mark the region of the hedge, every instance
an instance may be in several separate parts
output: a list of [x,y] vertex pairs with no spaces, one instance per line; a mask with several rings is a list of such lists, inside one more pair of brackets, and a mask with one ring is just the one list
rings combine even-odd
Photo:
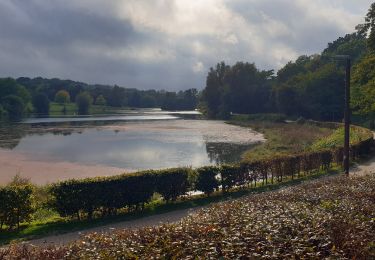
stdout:
[[220,174],[220,167],[216,166],[207,166],[196,169],[197,175],[197,177],[195,183],[195,189],[204,193],[209,196],[210,194],[219,188],[219,181],[218,177]]
[[[314,173],[320,170],[328,170],[333,163],[342,164],[343,156],[343,151],[342,147],[328,149],[285,156],[279,156],[267,159],[233,165],[207,166],[196,169],[186,168],[178,168],[144,171],[132,174],[124,174],[119,176],[100,178],[91,178],[80,180],[71,180],[58,183],[51,186],[50,191],[53,199],[50,204],[61,216],[74,216],[91,218],[95,212],[103,215],[115,214],[118,209],[136,210],[141,209],[150,201],[154,193],[159,193],[165,201],[173,201],[191,191],[202,192],[209,196],[213,192],[221,187],[222,191],[226,192],[233,188],[242,188],[278,182],[282,182],[285,178],[292,179]],[[368,134],[367,138],[351,146],[350,151],[351,159],[356,159],[368,153],[373,143],[373,137],[371,132],[367,130]]]

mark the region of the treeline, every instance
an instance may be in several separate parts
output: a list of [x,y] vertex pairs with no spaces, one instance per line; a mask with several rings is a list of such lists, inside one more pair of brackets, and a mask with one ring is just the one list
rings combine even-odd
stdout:
[[205,114],[212,118],[226,118],[232,113],[250,114],[259,113],[281,113],[293,117],[303,117],[317,120],[338,121],[343,119],[345,67],[345,62],[336,59],[335,56],[344,54],[350,56],[353,64],[352,79],[352,107],[356,118],[375,120],[375,90],[375,43],[375,3],[373,3],[367,15],[365,24],[357,26],[357,32],[341,37],[328,45],[322,53],[309,56],[301,56],[297,59],[288,63],[275,73],[271,70],[267,71],[259,70],[254,63],[238,62],[231,66],[222,62],[211,68],[207,76],[205,89],[203,91],[200,107]]
[[[111,177],[91,178],[79,180],[70,180],[53,184],[44,189],[43,198],[47,200],[42,205],[57,212],[63,217],[68,217],[77,219],[99,217],[117,214],[119,210],[130,212],[141,210],[158,194],[167,203],[175,200],[192,192],[201,192],[209,197],[213,192],[221,190],[224,194],[234,189],[239,189],[277,183],[329,170],[333,163],[341,166],[343,158],[343,147],[334,145],[331,149],[325,149],[283,156],[275,156],[259,160],[247,161],[232,165],[208,166],[195,169],[189,168],[176,168],[160,170],[151,170]],[[9,228],[17,227],[22,222],[28,221],[33,211],[33,187],[24,183],[18,185],[12,184],[5,187],[0,187],[0,198],[2,202],[0,206],[0,224]],[[352,160],[368,154],[373,144],[372,132],[366,129],[358,128],[363,137],[350,146],[350,156]]]
[[[140,90],[116,86],[100,85],[91,85],[70,80],[35,78],[34,79],[22,77],[17,79],[5,78],[0,78],[0,118],[18,119],[28,113],[47,114],[49,113],[50,102],[54,101],[60,104],[65,105],[73,102],[77,104],[77,112],[81,114],[88,114],[90,105],[106,106],[119,108],[123,107],[140,108],[161,108],[167,110],[192,110],[196,108],[198,100],[198,92],[195,88],[184,91],[172,92],[161,90]],[[64,105],[63,109],[66,109]]]

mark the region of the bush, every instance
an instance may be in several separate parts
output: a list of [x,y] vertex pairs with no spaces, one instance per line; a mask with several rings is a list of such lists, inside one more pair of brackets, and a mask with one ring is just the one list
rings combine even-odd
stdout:
[[9,185],[4,187],[0,187],[0,231],[4,225],[8,226],[10,230],[15,227],[19,228],[20,223],[31,220],[31,215],[34,210],[32,206],[32,197],[33,187],[29,184],[24,185]]
[[220,168],[215,166],[205,166],[207,167],[202,167],[197,169],[197,177],[195,185],[195,189],[203,192],[209,196],[213,191],[218,189],[219,185],[219,180],[218,182],[217,176],[220,172]]
[[188,168],[173,168],[171,169],[161,170],[156,173],[156,192],[160,193],[166,201],[172,200],[176,200],[178,196],[186,194],[188,190],[189,186],[188,177],[189,179],[189,172],[192,170]]
[[76,98],[76,102],[78,109],[78,114],[84,115],[89,113],[89,109],[92,103],[92,99],[91,95],[87,92],[81,92]]
[[245,175],[244,175],[240,173],[245,173],[239,165],[222,165],[220,170],[221,174],[221,182],[223,191],[225,192],[232,188],[232,187],[241,185],[245,183],[246,181]]

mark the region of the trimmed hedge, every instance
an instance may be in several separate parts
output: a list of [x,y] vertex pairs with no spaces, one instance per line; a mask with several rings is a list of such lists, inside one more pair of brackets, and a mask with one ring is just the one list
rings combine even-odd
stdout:
[[206,166],[196,169],[197,175],[197,177],[195,185],[195,189],[204,193],[209,196],[210,194],[219,188],[219,182],[220,180],[216,177],[220,175],[220,167],[216,166]]
[[190,168],[173,168],[171,169],[161,170],[156,172],[156,187],[155,191],[163,196],[166,201],[172,201],[176,200],[179,196],[184,195],[188,192],[189,184],[188,180]]
[[[285,178],[292,179],[314,173],[320,170],[328,170],[333,163],[342,164],[343,158],[343,148],[336,148],[285,156],[280,156],[268,159],[232,165],[208,166],[196,169],[186,168],[178,168],[144,171],[132,174],[125,174],[118,176],[102,178],[91,178],[80,180],[73,180],[57,183],[51,186],[50,191],[53,199],[50,204],[61,216],[71,216],[91,218],[95,212],[104,215],[115,214],[118,209],[136,210],[141,209],[150,201],[154,193],[160,193],[166,202],[177,200],[180,196],[185,195],[190,191],[200,191],[209,196],[213,192],[221,187],[222,191],[226,192],[234,188],[243,188],[277,182],[282,182]],[[367,138],[355,144],[350,147],[351,159],[356,159],[370,152],[373,141],[372,132],[366,130],[368,134]]]

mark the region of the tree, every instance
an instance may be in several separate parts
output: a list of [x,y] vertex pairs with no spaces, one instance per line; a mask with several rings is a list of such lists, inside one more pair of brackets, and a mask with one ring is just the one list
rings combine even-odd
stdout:
[[92,99],[91,95],[87,92],[81,92],[76,98],[76,102],[78,109],[78,114],[87,114],[89,113],[89,109],[92,103]]
[[49,114],[49,104],[50,102],[46,94],[42,93],[39,93],[33,97],[33,105],[36,113],[41,114]]
[[124,105],[126,100],[125,93],[125,89],[115,85],[111,90],[108,100],[108,105],[115,107],[120,107]]
[[23,115],[25,110],[25,104],[21,98],[17,96],[13,95],[8,95],[1,100],[1,102],[4,108],[7,112],[8,116],[11,120],[16,120],[20,119]]
[[365,23],[359,25],[355,28],[358,30],[358,33],[364,36],[368,36],[367,40],[367,44],[369,48],[371,51],[375,51],[375,3],[372,3],[365,18]]
[[30,221],[31,215],[34,211],[32,204],[33,195],[32,197],[33,188],[30,184],[16,185],[11,184],[4,187],[0,187],[0,231],[5,223],[10,229],[15,227],[19,228],[20,224],[25,221]]
[[65,90],[61,90],[57,92],[55,96],[55,102],[59,103],[60,104],[65,104],[70,102],[70,96],[69,92],[68,92]]
[[95,101],[95,105],[104,106],[106,105],[106,100],[103,95],[99,95],[96,99]]
[[271,87],[271,83],[273,79],[273,71],[259,71],[254,64],[239,62],[232,66],[224,65],[226,63],[222,62],[217,64],[215,69],[211,68],[207,76],[206,83],[206,88],[203,90],[202,97],[203,106],[208,117],[217,118],[225,118],[229,116],[230,112],[237,113],[258,113],[267,111],[270,99]]
[[351,104],[354,113],[363,117],[368,117],[371,121],[375,121],[375,53],[367,56],[359,63],[353,67],[352,79],[351,83],[352,87],[352,95]]

